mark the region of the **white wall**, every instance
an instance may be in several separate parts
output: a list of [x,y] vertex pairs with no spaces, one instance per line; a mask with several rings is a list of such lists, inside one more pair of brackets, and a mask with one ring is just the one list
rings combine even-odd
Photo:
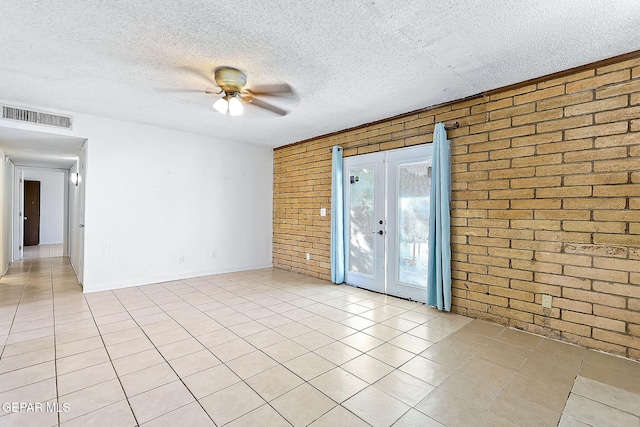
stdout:
[[0,148],[0,276],[4,275],[12,260],[11,251],[12,237],[11,208],[13,195],[12,190],[14,167],[12,161],[5,161],[5,154]]
[[40,244],[61,244],[64,240],[64,203],[65,179],[65,172],[61,170],[30,168],[25,167],[24,170],[23,180],[40,181]]
[[[272,202],[273,162],[271,148],[228,141],[155,127],[31,106],[73,116],[73,131],[55,130],[56,133],[87,138],[86,172],[82,178],[85,186],[84,271],[84,291],[90,292],[217,273],[272,266]],[[43,130],[33,125],[0,121],[0,125],[35,130]]]

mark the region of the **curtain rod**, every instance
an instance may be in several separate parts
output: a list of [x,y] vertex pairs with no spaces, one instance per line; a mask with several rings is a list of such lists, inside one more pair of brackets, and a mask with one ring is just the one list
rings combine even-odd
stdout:
[[[456,129],[460,127],[460,122],[457,121],[451,125],[447,126],[445,126],[445,130],[449,130]],[[369,145],[368,143],[364,143],[366,144],[361,144],[351,147],[349,147],[350,149],[357,148]],[[342,147],[338,146],[338,149],[340,150],[344,149]],[[329,149],[330,153],[333,149],[331,146]]]

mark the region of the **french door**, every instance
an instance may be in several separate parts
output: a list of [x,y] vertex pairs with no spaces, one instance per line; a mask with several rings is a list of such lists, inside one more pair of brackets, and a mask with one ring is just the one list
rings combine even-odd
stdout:
[[431,156],[431,144],[422,146],[345,158],[343,168],[344,172],[345,220],[346,272],[345,281],[350,284],[379,292],[417,301],[426,302],[429,208]]

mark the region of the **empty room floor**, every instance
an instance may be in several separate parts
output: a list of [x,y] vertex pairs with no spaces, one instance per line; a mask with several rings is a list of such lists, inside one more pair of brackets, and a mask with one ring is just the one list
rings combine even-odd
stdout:
[[439,312],[424,305],[275,269],[266,269],[204,277],[83,295],[66,257],[16,261],[0,282],[0,425],[5,426],[306,426],[585,426],[640,426],[640,363],[457,315]]

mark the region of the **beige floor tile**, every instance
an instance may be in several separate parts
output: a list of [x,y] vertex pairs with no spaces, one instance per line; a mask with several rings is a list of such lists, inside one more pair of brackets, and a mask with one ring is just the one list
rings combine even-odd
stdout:
[[336,403],[316,389],[307,384],[303,384],[272,401],[271,404],[282,416],[294,426],[306,426],[320,417],[336,406]]
[[388,343],[385,343],[380,346],[375,348],[367,353],[369,355],[393,367],[397,368],[415,356],[415,354],[403,349]]
[[262,349],[262,351],[280,363],[283,363],[289,360],[293,359],[306,353],[309,351],[304,347],[297,343],[288,339],[272,345]]
[[261,349],[286,340],[287,338],[277,333],[272,330],[266,330],[252,335],[246,336],[244,339],[258,349]]
[[306,326],[296,322],[290,322],[283,325],[275,327],[273,330],[278,333],[290,339],[297,336],[310,332],[312,329]]
[[102,330],[102,338],[106,346],[110,346],[132,340],[137,339],[145,338],[145,333],[137,326],[132,328],[121,330],[115,332],[107,333],[105,334]]
[[588,378],[578,376],[572,388],[571,393],[596,401],[631,414],[640,417],[640,395],[622,389],[598,382]]
[[384,341],[362,332],[358,332],[340,340],[341,342],[350,346],[362,352],[367,352],[383,344]]
[[247,379],[246,383],[264,399],[268,402],[297,387],[305,381],[281,365],[278,365],[259,374]]
[[111,359],[114,360],[134,354],[155,348],[146,336],[121,343],[106,346],[108,352]]
[[449,426],[470,426],[475,424],[480,418],[485,410],[477,406],[443,390],[435,389],[420,402],[415,407],[417,410],[443,424]]
[[434,386],[438,386],[455,371],[451,369],[421,356],[416,356],[408,362],[400,367],[400,370],[424,381]]
[[0,375],[0,393],[8,391],[16,388],[21,387],[55,377],[55,368],[53,360],[39,364],[1,374]]
[[573,384],[573,380],[568,381],[562,378],[546,376],[529,377],[516,372],[505,389],[510,392],[557,412],[562,412],[563,408],[571,390]]
[[314,353],[310,352],[298,357],[283,363],[284,366],[305,380],[308,381],[334,368],[334,364]]
[[336,402],[341,403],[347,399],[354,395],[368,386],[368,384],[357,377],[341,368],[337,367],[309,381],[309,383]]
[[390,340],[389,343],[398,347],[416,354],[421,353],[429,348],[434,344],[431,342],[410,334],[405,333]]
[[509,392],[503,391],[497,398],[489,408],[490,412],[517,425],[535,424],[544,426],[549,425],[557,425],[560,419],[561,411],[554,411]]
[[202,350],[182,357],[170,360],[169,362],[172,367],[179,376],[184,377],[194,374],[218,365],[221,363],[209,350]]
[[[0,393],[0,403],[23,402],[44,402],[56,399],[57,395],[56,384],[56,378],[52,377],[45,380],[36,382]],[[0,416],[5,415],[3,410],[0,406]]]
[[292,338],[292,340],[296,342],[311,351],[315,350],[321,347],[323,347],[335,341],[334,339],[326,335],[316,331],[312,331]]
[[516,424],[511,423],[510,421],[506,420],[495,415],[490,412],[485,412],[479,421],[476,425],[476,427],[516,427]]
[[[58,418],[56,412],[41,411],[43,412],[12,412],[0,417],[0,425],[8,427],[53,427],[58,426]],[[55,400],[46,402],[42,405],[50,404],[54,404]]]
[[513,370],[507,369],[482,359],[476,358],[471,358],[459,371],[464,374],[484,382],[492,384],[502,388],[512,377],[516,373]]
[[161,355],[156,349],[152,349],[133,354],[113,361],[112,362],[117,373],[121,377],[128,374],[165,362],[164,358]]
[[252,352],[256,350],[256,348],[246,341],[240,338],[235,340],[218,345],[210,348],[210,351],[219,359],[223,362],[227,362],[234,359],[242,356]]
[[579,371],[579,375],[596,381],[629,391],[633,393],[640,394],[640,381],[636,375],[629,374],[635,370],[629,369],[624,371],[600,364],[592,363],[594,362],[585,361],[582,365]]
[[58,345],[80,340],[93,337],[100,335],[100,332],[94,324],[93,326],[74,331],[68,332],[60,332],[56,330],[56,336],[55,334],[56,344]]
[[402,334],[403,332],[397,329],[391,328],[391,327],[379,324],[375,324],[367,328],[362,331],[364,333],[370,335],[383,341],[388,341]]
[[0,374],[34,365],[53,360],[54,358],[55,352],[53,348],[49,347],[49,348],[42,349],[14,356],[4,357],[0,360]]
[[120,376],[120,380],[128,398],[132,397],[155,388],[170,383],[179,379],[171,367],[166,363],[161,363],[156,365],[130,373],[130,374]]
[[373,386],[370,386],[365,389],[343,403],[343,406],[374,427],[380,426],[380,427],[392,425],[395,421],[402,417],[411,407],[392,396]]
[[227,366],[233,370],[240,378],[245,379],[278,365],[278,362],[273,359],[261,351],[256,351],[227,362]]
[[482,381],[460,373],[455,372],[442,383],[437,387],[440,389],[457,396],[483,409],[487,409],[496,398],[500,392],[501,388],[491,383]]
[[193,402],[194,398],[181,381],[175,381],[159,387],[133,397],[129,399],[132,408],[138,422],[142,424],[153,419]]
[[243,382],[240,382],[201,399],[200,403],[217,425],[223,425],[244,415],[263,405],[265,402],[262,398]]
[[109,362],[106,362],[78,370],[62,375],[58,375],[57,380],[58,391],[59,395],[64,395],[116,378],[116,374],[111,363]]
[[359,316],[353,316],[341,321],[340,323],[357,330],[363,330],[372,326],[376,325],[377,322],[365,317]]
[[186,355],[205,350],[205,347],[195,338],[191,337],[182,341],[175,342],[158,347],[158,351],[161,353],[164,358],[168,360],[172,360]]
[[6,345],[16,344],[17,343],[29,341],[40,338],[48,337],[54,335],[54,328],[51,326],[35,329],[23,332],[14,333],[10,333],[6,341]]
[[366,354],[363,354],[341,365],[341,367],[356,376],[370,384],[372,384],[392,371],[394,368]]
[[337,426],[344,427],[368,427],[370,425],[343,407],[341,406],[337,406],[310,424],[310,427],[333,427]]
[[337,365],[340,365],[361,355],[361,352],[339,341],[335,341],[325,346],[317,349],[313,352],[319,355]]
[[194,396],[199,399],[214,393],[241,381],[241,379],[230,369],[224,363],[186,377],[183,377],[182,380]]
[[144,427],[165,427],[169,426],[192,427],[215,427],[215,425],[209,416],[197,402],[193,402],[154,419],[141,425]]
[[445,340],[431,346],[424,351],[420,353],[420,355],[430,360],[438,363],[452,369],[461,369],[472,357],[468,354],[460,351],[450,345],[446,344],[446,340]]
[[193,338],[187,331],[182,328],[176,328],[170,330],[158,332],[152,334],[148,334],[151,341],[157,347],[161,347],[166,345],[171,344],[188,339]]
[[125,399],[125,395],[118,379],[113,379],[108,381],[97,384],[69,394],[59,396],[59,401],[61,405],[67,403],[70,411],[60,413],[60,421],[64,422],[116,403]]
[[54,337],[52,336],[50,337],[45,337],[19,343],[8,345],[5,344],[3,353],[2,354],[3,357],[9,357],[18,355],[30,352],[48,348],[53,348],[55,344]]
[[206,347],[209,348],[235,340],[240,337],[228,329],[224,328],[203,334],[198,336],[197,340]]
[[413,376],[398,370],[395,370],[375,383],[374,386],[383,391],[393,396],[408,405],[414,406],[430,393],[435,387]]
[[83,427],[87,426],[96,427],[114,427],[112,426],[132,427],[137,426],[137,424],[127,400],[122,400],[86,414],[70,420],[61,424],[61,426],[68,427]]
[[263,405],[225,425],[225,427],[241,427],[258,426],[281,427],[290,427],[289,423],[269,405]]
[[414,427],[418,426],[423,427],[445,427],[444,425],[422,413],[412,408],[401,417],[398,421],[393,424],[394,427]]
[[567,401],[564,415],[592,426],[636,426],[640,425],[640,419],[639,417],[620,410],[578,395],[572,393]]

